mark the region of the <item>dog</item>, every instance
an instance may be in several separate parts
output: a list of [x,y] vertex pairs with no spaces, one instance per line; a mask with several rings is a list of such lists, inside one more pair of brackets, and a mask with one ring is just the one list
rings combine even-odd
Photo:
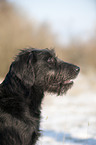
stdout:
[[65,62],[56,57],[54,50],[45,49],[39,50],[41,49],[30,48],[29,49],[25,49],[21,51],[20,52],[15,58],[10,67],[9,71],[6,76],[4,80],[0,85],[0,145],[35,145],[40,135],[40,131],[39,128],[40,124],[41,104],[44,94],[45,91],[50,92],[56,93],[57,95],[61,95],[67,92],[68,89],[72,87],[73,83],[73,79],[75,79],[78,74],[80,70],[81,69],[77,66]]

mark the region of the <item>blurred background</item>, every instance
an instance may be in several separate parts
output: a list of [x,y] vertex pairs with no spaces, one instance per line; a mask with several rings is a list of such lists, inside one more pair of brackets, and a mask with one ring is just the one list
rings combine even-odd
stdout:
[[[78,133],[80,128],[81,129],[79,125],[84,126],[84,123],[88,125],[85,130],[90,127],[91,132],[87,130],[84,132],[86,134],[82,135],[82,139],[86,135],[87,140],[81,140],[77,138],[71,139],[70,135],[65,133],[65,144],[68,145],[68,138],[71,143],[69,143],[73,145],[77,143],[72,141],[74,140],[83,145],[82,141],[83,143],[85,141],[91,145],[96,145],[96,142],[94,134],[96,135],[95,127],[96,129],[96,106],[95,108],[96,98],[95,96],[96,92],[96,75],[95,77],[96,71],[96,0],[45,0],[47,1],[41,0],[0,0],[0,75],[1,81],[8,71],[10,65],[15,56],[19,51],[20,49],[30,47],[43,49],[44,48],[54,48],[58,57],[59,57],[65,61],[76,64],[81,67],[81,72],[73,89],[68,95],[68,101],[66,97],[60,102],[64,102],[61,105],[59,101],[55,102],[54,106],[58,105],[62,106],[67,105],[67,108],[63,108],[68,111],[69,106],[72,107],[69,111],[69,116],[72,115],[74,119],[73,120],[74,123],[76,117],[72,111],[73,106],[70,101],[73,97],[77,97],[77,101],[81,99],[81,104],[77,102],[78,106],[75,106],[75,111],[77,110],[75,113],[78,113],[78,107],[81,107],[83,103],[83,110],[79,111],[79,113],[84,114],[80,117],[83,118],[83,122],[79,119],[78,120],[77,126]],[[62,134],[59,134],[60,140],[61,142],[58,143],[56,132],[49,131],[47,130],[47,135],[45,134],[48,138],[44,138],[42,144],[47,145],[47,143],[51,145],[51,143],[58,144],[63,143],[63,139]],[[44,106],[46,106],[45,111],[49,117],[50,112],[52,114],[52,107],[53,105],[48,96],[44,103]],[[45,124],[43,122],[42,128],[47,129],[49,122],[50,127],[50,118],[49,121],[47,120]],[[63,131],[69,132],[75,124],[72,124],[69,130],[65,128],[63,128]],[[61,117],[63,123],[64,123],[64,119],[61,114],[59,122],[58,120],[59,126],[60,124]],[[48,113],[46,108],[50,106],[51,109]],[[86,100],[90,103],[84,104]],[[76,133],[73,129],[72,134]],[[92,119],[93,116],[93,120],[90,121],[89,117]],[[53,137],[54,141],[49,139]],[[91,114],[89,109],[87,108],[91,108]],[[67,121],[69,126],[70,122],[68,122],[69,118]],[[90,138],[92,139],[90,144]],[[55,127],[57,126],[55,123]],[[54,110],[53,115],[54,117]],[[86,117],[84,120],[85,115]],[[85,114],[84,112],[85,108]],[[87,109],[87,115],[86,113]],[[64,127],[64,124],[62,126]],[[55,130],[55,128],[52,129]]]
[[0,69],[0,77],[4,77],[15,54],[18,53],[18,50],[24,48],[28,47],[45,48],[55,48],[57,55],[66,61],[68,61],[76,64],[80,66],[81,66],[81,71],[85,73],[94,72],[95,74],[96,68],[96,13],[96,1],[94,0],[61,0],[49,1],[39,0],[41,1],[35,0],[37,1],[31,0],[0,0]]

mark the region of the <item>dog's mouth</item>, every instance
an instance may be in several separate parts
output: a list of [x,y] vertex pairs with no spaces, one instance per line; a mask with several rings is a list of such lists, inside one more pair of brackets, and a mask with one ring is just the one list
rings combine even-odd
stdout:
[[47,81],[46,85],[48,82],[48,87],[47,87],[44,89],[50,92],[54,92],[58,94],[59,95],[65,94],[67,91],[68,90],[73,86],[74,82],[74,79],[78,76],[76,75],[70,76],[66,78],[66,77],[65,75],[63,79],[63,76],[57,75],[55,76],[57,77],[51,76],[52,77],[45,79],[47,80],[46,83]]
[[64,81],[65,86],[67,84],[73,84],[73,79],[68,80]]
[[66,84],[70,85],[74,83],[74,81],[77,76],[78,75],[65,79],[67,80],[64,80],[64,85],[68,85]]

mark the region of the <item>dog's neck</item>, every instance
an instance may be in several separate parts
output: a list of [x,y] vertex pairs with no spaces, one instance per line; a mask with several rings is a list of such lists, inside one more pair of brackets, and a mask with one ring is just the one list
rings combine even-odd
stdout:
[[[2,84],[2,85],[7,87],[2,87],[6,89],[5,91],[9,94],[5,94],[9,97],[14,96],[13,100],[14,99],[16,99],[16,97],[20,97],[22,96],[25,98],[21,98],[26,104],[27,105],[28,105],[30,112],[30,114],[32,109],[33,110],[32,112],[35,113],[36,111],[37,115],[40,111],[39,111],[41,107],[41,103],[44,95],[44,93],[42,89],[42,88],[39,87],[34,85],[35,86],[28,87],[26,88],[25,86],[18,77],[12,74],[8,73],[6,78],[5,79]],[[6,91],[7,90],[9,91]],[[34,92],[36,93],[33,93]]]
[[26,94],[24,93],[28,90],[27,89],[23,84],[19,78],[15,75],[14,74],[8,73],[5,78],[5,79],[2,84],[4,84],[2,85],[6,87],[4,88],[8,90],[8,94],[9,92],[11,96],[11,94],[15,97],[16,96],[20,96],[20,94],[21,94],[25,96]]

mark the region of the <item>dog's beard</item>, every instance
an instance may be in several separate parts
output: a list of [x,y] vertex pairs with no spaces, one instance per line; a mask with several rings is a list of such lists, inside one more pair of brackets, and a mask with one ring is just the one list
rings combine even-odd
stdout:
[[73,86],[73,82],[72,80],[76,78],[77,75],[73,75],[73,77],[71,73],[70,75],[67,73],[63,73],[65,72],[59,71],[55,72],[51,71],[52,72],[48,72],[47,75],[43,75],[41,79],[40,77],[40,82],[37,82],[38,85],[42,87],[40,88],[43,88],[44,91],[56,93],[57,95],[61,95],[66,94],[67,91]]
[[57,90],[57,94],[60,95],[66,94],[69,89],[73,86],[73,81],[72,83],[66,84],[65,83],[60,85]]
[[59,95],[66,94],[67,91],[72,87],[73,83],[73,81],[69,80],[65,81],[63,77],[64,76],[60,76],[56,77],[58,76],[51,76],[53,75],[49,76],[45,79],[46,84],[45,82],[46,85],[44,86],[45,90],[46,91],[55,93]]
[[46,89],[46,91],[56,93],[57,95],[61,95],[66,94],[67,91],[73,86],[73,82],[68,84],[62,83],[57,83],[49,84],[49,85]]

